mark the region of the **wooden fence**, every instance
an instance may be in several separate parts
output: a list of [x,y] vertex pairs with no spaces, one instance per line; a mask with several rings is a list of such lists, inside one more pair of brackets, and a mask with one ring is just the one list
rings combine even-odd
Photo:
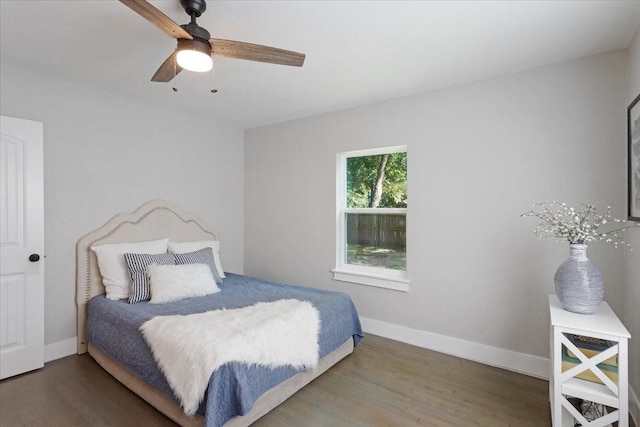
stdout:
[[361,245],[406,250],[406,216],[399,214],[360,214],[348,213],[346,218],[347,226],[347,244],[357,244]]

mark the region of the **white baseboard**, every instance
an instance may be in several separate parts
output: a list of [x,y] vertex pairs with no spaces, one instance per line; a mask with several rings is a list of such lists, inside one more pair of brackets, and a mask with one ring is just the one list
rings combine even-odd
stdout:
[[45,345],[44,350],[44,361],[45,363],[75,354],[76,354],[77,350],[77,337],[71,338],[59,341],[49,344]]
[[462,358],[548,380],[549,376],[549,359],[522,353],[515,352],[486,345],[434,333],[414,329],[381,321],[360,317],[362,325],[365,332],[428,349]]

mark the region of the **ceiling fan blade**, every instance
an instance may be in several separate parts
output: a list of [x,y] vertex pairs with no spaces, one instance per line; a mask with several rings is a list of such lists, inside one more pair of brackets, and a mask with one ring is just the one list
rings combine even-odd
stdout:
[[305,54],[266,46],[230,40],[216,39],[209,39],[214,56],[234,58],[269,63],[301,67],[305,59]]
[[145,0],[119,0],[124,4],[161,30],[169,36],[178,39],[192,39],[192,36],[167,16]]
[[174,51],[163,63],[156,72],[150,81],[159,82],[168,82],[172,80],[175,76],[181,72],[183,68],[178,65],[175,58],[177,54],[177,51]]

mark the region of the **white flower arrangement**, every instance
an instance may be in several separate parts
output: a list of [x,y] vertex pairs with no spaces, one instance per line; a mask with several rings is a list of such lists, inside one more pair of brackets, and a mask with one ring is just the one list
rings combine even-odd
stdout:
[[634,225],[623,226],[604,232],[599,231],[600,226],[610,223],[624,224],[628,221],[613,218],[611,214],[611,207],[609,206],[604,214],[600,214],[595,206],[582,204],[582,208],[578,210],[564,203],[553,201],[533,204],[533,209],[520,215],[522,217],[536,217],[542,221],[534,228],[533,234],[540,239],[555,237],[567,241],[571,244],[588,244],[589,242],[602,241],[613,244],[616,248],[620,246],[631,248],[629,244],[624,241],[621,232],[626,229],[640,226],[640,222]]

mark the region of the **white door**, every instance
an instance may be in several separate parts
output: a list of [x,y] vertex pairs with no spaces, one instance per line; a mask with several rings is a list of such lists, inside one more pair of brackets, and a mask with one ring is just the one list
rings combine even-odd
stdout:
[[44,221],[43,186],[43,123],[0,116],[0,305],[0,379],[43,367],[44,359]]

